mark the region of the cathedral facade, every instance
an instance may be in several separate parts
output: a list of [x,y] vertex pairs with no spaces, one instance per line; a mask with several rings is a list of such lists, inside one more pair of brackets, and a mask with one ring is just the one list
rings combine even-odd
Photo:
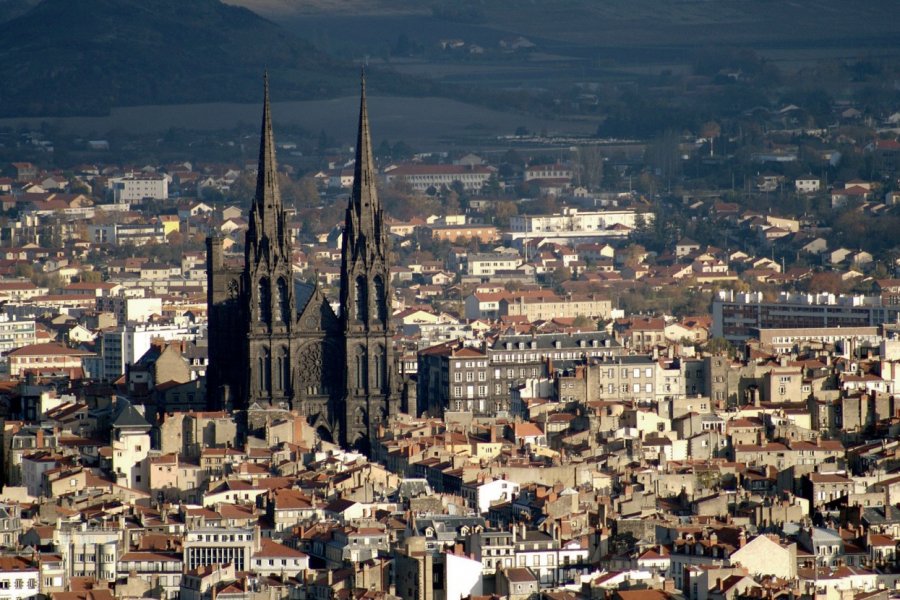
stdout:
[[208,404],[216,408],[241,409],[257,406],[301,411],[322,438],[367,452],[379,424],[399,410],[400,389],[392,344],[390,270],[390,251],[383,221],[383,211],[377,195],[365,91],[363,79],[358,128],[354,181],[346,212],[343,236],[339,310],[336,315],[317,281],[309,284],[295,279],[292,264],[293,247],[278,185],[268,86],[266,80],[256,190],[250,213],[242,268],[226,265],[221,238],[207,238],[207,268],[209,333]]

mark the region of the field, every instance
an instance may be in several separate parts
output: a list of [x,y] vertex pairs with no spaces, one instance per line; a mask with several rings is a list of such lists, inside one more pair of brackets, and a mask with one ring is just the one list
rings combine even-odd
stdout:
[[[393,141],[402,140],[415,147],[427,147],[477,144],[482,147],[494,135],[513,133],[518,126],[540,131],[574,133],[594,133],[598,123],[590,120],[553,120],[502,112],[443,98],[403,98],[374,96],[369,98],[369,112],[376,144],[385,139]],[[66,132],[92,137],[114,130],[128,133],[143,134],[175,128],[205,131],[231,129],[238,126],[255,129],[260,117],[259,104],[222,104],[209,104],[127,107],[114,109],[108,117],[74,117],[35,119],[0,119],[0,128],[38,127],[45,122]],[[274,127],[291,125],[315,134],[322,130],[340,142],[349,145],[355,143],[358,97],[347,97],[332,100],[284,102],[273,102]]]

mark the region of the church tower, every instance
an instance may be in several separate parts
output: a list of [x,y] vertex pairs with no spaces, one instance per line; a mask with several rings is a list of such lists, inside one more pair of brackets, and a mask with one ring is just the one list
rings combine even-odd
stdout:
[[292,329],[295,313],[293,292],[292,247],[277,180],[277,169],[269,97],[268,78],[266,74],[256,190],[250,213],[245,245],[245,263],[243,287],[245,291],[247,324],[246,351],[248,362],[244,370],[247,380],[244,386],[248,404],[290,407],[292,395],[292,369],[291,365]]
[[342,436],[346,443],[367,452],[370,439],[374,439],[378,424],[397,411],[399,399],[392,344],[389,243],[385,231],[382,208],[378,199],[366,101],[365,79],[364,75],[361,84],[361,96],[353,187],[346,214],[343,236],[340,299],[340,317],[345,349],[345,388]]

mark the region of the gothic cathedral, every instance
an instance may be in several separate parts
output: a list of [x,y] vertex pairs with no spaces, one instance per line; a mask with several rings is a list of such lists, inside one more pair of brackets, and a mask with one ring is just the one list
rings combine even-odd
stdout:
[[207,238],[209,345],[209,367],[207,373],[208,404],[221,408],[276,407],[301,411],[322,437],[367,452],[378,425],[399,410],[399,384],[392,343],[390,273],[390,252],[377,193],[365,93],[365,79],[362,84],[354,178],[343,230],[339,314],[335,314],[318,284],[295,281],[292,264],[293,247],[278,186],[268,84],[266,78],[256,191],[250,214],[242,267],[226,265],[221,237]]

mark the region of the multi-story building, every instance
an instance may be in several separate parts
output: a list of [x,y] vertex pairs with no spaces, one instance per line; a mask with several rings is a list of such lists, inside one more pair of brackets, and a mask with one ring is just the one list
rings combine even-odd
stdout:
[[117,568],[122,573],[127,573],[135,576],[142,580],[152,588],[160,590],[161,594],[159,598],[163,600],[178,598],[183,569],[183,562],[180,554],[169,552],[147,551],[129,551],[120,557]]
[[684,381],[679,359],[655,359],[649,356],[634,355],[617,357],[576,368],[559,376],[556,381],[559,397],[573,401],[589,402],[598,400],[617,401],[632,401],[650,404],[684,397]]
[[5,313],[0,315],[0,353],[5,354],[10,351],[23,346],[34,344],[37,342],[35,321],[32,319],[14,319]]
[[862,346],[877,347],[881,341],[881,335],[878,327],[844,327],[810,328],[803,327],[799,328],[781,328],[757,329],[752,331],[752,336],[759,339],[761,345],[778,353],[789,353],[796,348],[801,348],[805,345],[812,344],[832,344],[846,356],[850,356],[853,350]]
[[196,336],[190,329],[178,326],[150,325],[131,324],[121,326],[115,329],[102,332],[100,340],[100,364],[92,376],[102,380],[114,380],[124,373],[128,365],[135,364],[150,348],[154,340],[192,340]]
[[244,571],[250,569],[252,555],[258,548],[258,542],[255,537],[254,530],[250,528],[215,528],[205,527],[190,530],[185,533],[183,544],[185,568],[191,570],[201,566],[219,565],[229,563],[234,565],[236,571]]
[[880,296],[836,296],[832,294],[803,294],[782,292],[776,301],[766,301],[760,292],[735,294],[731,291],[721,291],[713,302],[713,335],[737,343],[744,342],[752,336],[755,329],[822,329],[871,327],[900,320],[900,305],[885,304]]
[[131,174],[124,177],[111,178],[107,183],[112,190],[114,203],[122,203],[137,202],[148,199],[164,200],[168,198],[168,180],[165,175],[155,174],[143,174],[139,175]]
[[487,254],[470,254],[467,258],[467,274],[473,276],[491,276],[495,274],[499,271],[514,271],[522,262],[521,257],[516,253],[511,254],[507,253],[491,253]]
[[597,297],[593,295],[572,295],[565,298],[556,296],[534,297],[521,296],[501,299],[498,304],[500,316],[524,316],[528,321],[547,320],[555,318],[575,318],[581,316],[597,319],[608,319],[612,311],[612,305],[609,299]]
[[0,556],[0,600],[20,600],[37,596],[39,592],[39,567],[27,558],[20,556]]
[[120,325],[136,322],[145,323],[151,315],[162,315],[162,299],[157,297],[127,297],[123,295],[104,297],[98,297],[96,301],[97,311],[108,312],[115,314]]
[[414,190],[423,191],[433,188],[438,190],[451,187],[458,182],[468,192],[480,192],[488,180],[495,171],[492,167],[476,165],[469,166],[463,165],[435,164],[402,164],[386,168],[384,174],[388,184],[398,179],[407,182]]
[[641,223],[652,223],[653,213],[641,213],[626,209],[583,212],[573,208],[566,208],[561,213],[537,215],[522,215],[511,217],[509,231],[503,237],[518,245],[535,238],[544,238],[566,242],[581,243],[599,241],[605,238],[625,238]]
[[493,414],[505,408],[503,404],[496,406],[491,403],[488,357],[483,351],[474,348],[462,346],[459,342],[449,342],[419,352],[417,393],[419,411],[428,411],[434,414],[442,414],[445,410],[469,412],[476,414]]
[[89,240],[99,244],[109,244],[119,246],[140,246],[153,243],[158,244],[165,243],[165,226],[160,223],[133,223],[131,224],[90,224],[87,228]]
[[91,576],[108,581],[115,581],[118,575],[117,564],[121,551],[124,546],[122,537],[126,531],[117,521],[98,525],[90,525],[80,522],[73,523],[62,522],[54,529],[53,536],[54,545],[62,558],[67,578]]
[[420,351],[418,365],[418,409],[440,415],[444,410],[470,412],[474,414],[495,416],[510,409],[511,389],[527,382],[548,378],[550,368],[565,369],[589,360],[612,358],[621,355],[621,346],[604,332],[564,334],[500,335],[487,350],[468,347],[457,341],[450,342]]
[[29,372],[36,372],[50,375],[57,374],[63,374],[70,375],[82,369],[84,358],[95,356],[92,352],[68,347],[55,343],[38,343],[15,349],[8,354],[9,373],[10,377],[20,377]]

